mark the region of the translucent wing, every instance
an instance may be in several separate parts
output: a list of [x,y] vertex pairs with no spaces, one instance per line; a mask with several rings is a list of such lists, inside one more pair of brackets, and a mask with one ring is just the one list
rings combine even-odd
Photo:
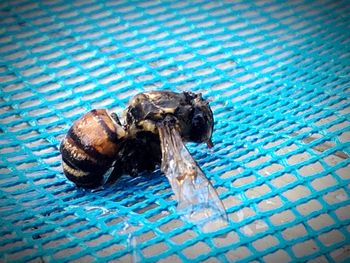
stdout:
[[221,224],[227,224],[227,215],[223,204],[219,198],[216,191],[197,164],[183,143],[181,137],[175,128],[167,123],[165,122],[158,127],[162,151],[162,158],[161,169],[169,180],[173,191],[178,202],[178,211],[184,216],[194,222],[198,223],[202,222],[205,223],[209,220],[219,220]]

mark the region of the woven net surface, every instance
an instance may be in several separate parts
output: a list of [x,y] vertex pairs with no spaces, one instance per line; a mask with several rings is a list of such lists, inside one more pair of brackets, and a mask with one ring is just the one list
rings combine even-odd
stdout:
[[[158,1],[56,0],[34,1],[17,0],[0,2],[0,196],[0,261],[17,262],[124,262],[128,261],[155,262],[287,262],[291,261],[338,262],[350,260],[350,40],[350,1],[317,1],[201,1]],[[107,108],[120,114],[131,97],[141,91],[164,90],[201,92],[210,102],[215,116],[214,147],[210,152],[204,145],[188,144],[188,148],[218,192],[227,210],[229,223],[226,228],[206,233],[180,216],[168,181],[159,171],[134,178],[125,175],[115,184],[99,191],[89,191],[78,188],[63,176],[58,145],[74,120],[93,108]]]

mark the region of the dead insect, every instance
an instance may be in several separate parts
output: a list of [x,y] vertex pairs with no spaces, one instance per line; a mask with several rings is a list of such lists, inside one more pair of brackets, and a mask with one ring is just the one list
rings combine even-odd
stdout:
[[115,114],[110,114],[104,109],[99,109],[90,111],[74,122],[61,143],[60,150],[62,157],[62,162],[63,170],[67,178],[79,186],[91,188],[96,187],[102,184],[104,175],[113,165],[115,161],[115,157],[120,148],[120,143],[127,134],[121,125],[118,118]]
[[64,172],[68,178],[80,186],[91,187],[99,186],[103,180],[103,176],[109,169],[113,170],[107,180],[114,181],[122,174],[136,175],[141,172],[154,170],[159,165],[169,181],[177,199],[179,208],[193,209],[198,206],[205,207],[206,216],[213,213],[225,218],[226,214],[224,207],[215,190],[186,148],[184,142],[206,143],[212,148],[211,138],[213,130],[213,114],[207,101],[203,99],[201,95],[190,92],[177,93],[169,91],[153,91],[138,94],[130,100],[129,104],[123,114],[124,122],[122,126],[116,115],[109,115],[106,110],[96,110],[88,113],[74,123],[61,145]]

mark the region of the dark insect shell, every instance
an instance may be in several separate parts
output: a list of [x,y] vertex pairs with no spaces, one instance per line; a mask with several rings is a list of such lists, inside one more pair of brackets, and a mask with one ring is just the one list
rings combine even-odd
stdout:
[[182,139],[186,141],[197,142],[208,142],[211,137],[213,129],[213,114],[207,101],[202,98],[201,94],[197,94],[190,92],[179,93],[168,91],[152,91],[138,94],[132,99],[130,100],[129,105],[125,111],[126,121],[128,133],[132,135],[136,134],[140,131],[147,131],[158,134],[157,123],[164,121],[167,116],[172,116],[176,123],[176,126],[181,135]]
[[105,109],[99,109],[90,111],[74,122],[72,126],[61,143],[60,148],[62,159],[63,170],[67,178],[75,183],[76,185],[91,188],[96,187],[102,184],[104,175],[112,166],[115,160],[120,147],[120,143],[124,140],[126,133],[115,114],[110,115]]
[[133,176],[137,176],[139,173],[147,171],[150,172],[154,171],[160,165],[161,161],[161,153],[159,137],[158,135],[153,133],[144,131],[140,131],[136,136],[132,138],[128,138],[122,142],[116,158],[115,167],[110,177],[109,178],[109,182],[112,182],[116,180],[123,174],[127,174]]

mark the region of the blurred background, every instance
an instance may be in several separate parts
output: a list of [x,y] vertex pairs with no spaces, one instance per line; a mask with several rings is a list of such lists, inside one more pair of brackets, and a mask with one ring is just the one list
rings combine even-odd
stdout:
[[[17,0],[0,2],[0,175],[0,261],[5,262],[158,262],[297,262],[345,262],[350,260],[350,16],[350,1],[279,1],[275,0],[253,1],[154,1],[56,0],[34,1]],[[188,148],[218,192],[227,210],[229,223],[225,228],[206,233],[178,215],[169,182],[159,171],[134,178],[124,176],[112,186],[94,191],[79,189],[63,176],[58,148],[60,142],[74,120],[93,108],[107,108],[120,114],[131,97],[141,91],[164,90],[201,92],[210,102],[215,120],[212,151],[204,145],[188,144]]]

